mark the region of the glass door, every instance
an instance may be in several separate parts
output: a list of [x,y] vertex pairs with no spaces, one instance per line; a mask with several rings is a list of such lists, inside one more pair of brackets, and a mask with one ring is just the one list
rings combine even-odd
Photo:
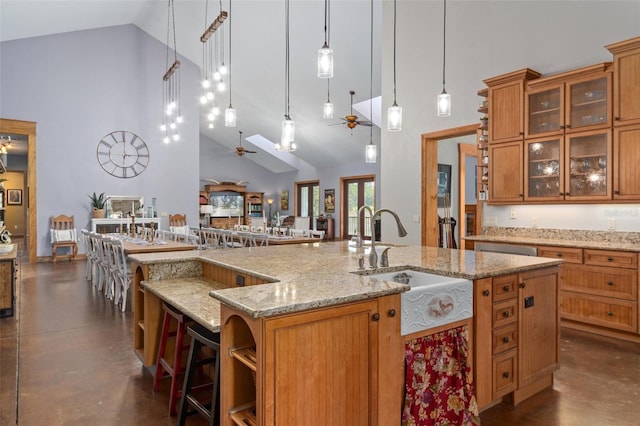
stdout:
[[526,185],[525,200],[563,200],[564,183],[562,179],[561,166],[563,163],[562,137],[549,139],[533,141],[526,141],[525,162],[527,181]]
[[593,126],[602,127],[609,126],[609,115],[610,105],[608,93],[609,81],[608,75],[599,78],[568,84],[569,106],[567,121],[567,131],[576,130],[584,130],[584,128]]
[[566,199],[581,200],[611,199],[611,169],[610,165],[611,151],[611,138],[610,131],[593,131],[573,136],[567,136],[566,153],[568,164],[566,176],[567,188]]
[[361,229],[361,235],[363,239],[371,239],[371,219],[366,211],[358,218],[358,210],[361,206],[366,205],[375,211],[375,182],[373,177],[347,179],[343,180],[343,192],[344,196],[343,205],[346,207],[342,210],[343,218],[343,223],[347,225],[342,227],[343,233],[342,238],[349,240],[352,236],[356,235],[357,230]]
[[532,92],[527,94],[526,115],[526,127],[527,137],[538,137],[563,132],[564,126],[563,99],[563,86],[561,85],[549,89]]

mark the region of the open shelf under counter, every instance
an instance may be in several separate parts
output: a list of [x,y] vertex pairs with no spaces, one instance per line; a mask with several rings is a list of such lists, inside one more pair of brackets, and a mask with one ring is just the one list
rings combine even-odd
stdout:
[[234,408],[230,410],[229,416],[233,423],[239,426],[253,426],[257,425],[257,420],[256,405],[255,401]]

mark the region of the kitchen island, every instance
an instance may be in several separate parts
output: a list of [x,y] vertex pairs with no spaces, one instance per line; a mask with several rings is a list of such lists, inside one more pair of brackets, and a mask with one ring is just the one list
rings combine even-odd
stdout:
[[[219,323],[209,320],[208,327],[221,333],[224,358],[222,362],[222,425],[234,424],[232,418],[245,412],[257,414],[258,424],[272,424],[304,418],[312,424],[329,420],[352,424],[398,424],[404,390],[403,338],[400,334],[400,294],[410,289],[408,285],[379,280],[367,275],[374,272],[409,269],[474,280],[473,362],[478,404],[482,409],[507,397],[515,403],[552,384],[552,373],[558,366],[557,271],[558,260],[424,247],[398,246],[389,250],[389,268],[357,271],[363,249],[350,248],[346,242],[324,242],[291,246],[132,255],[134,308],[137,325],[135,346],[146,366],[154,362],[161,315],[160,300],[185,307],[179,296],[167,294],[167,286],[182,286],[187,297],[221,303]],[[544,345],[545,353],[541,359],[532,349],[533,345]]]

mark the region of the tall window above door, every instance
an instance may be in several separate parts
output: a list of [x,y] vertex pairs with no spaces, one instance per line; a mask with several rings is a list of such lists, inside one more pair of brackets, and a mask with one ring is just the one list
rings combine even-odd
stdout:
[[306,182],[298,182],[295,184],[296,188],[296,205],[295,216],[310,217],[314,218],[320,215],[320,192],[319,181],[310,181]]

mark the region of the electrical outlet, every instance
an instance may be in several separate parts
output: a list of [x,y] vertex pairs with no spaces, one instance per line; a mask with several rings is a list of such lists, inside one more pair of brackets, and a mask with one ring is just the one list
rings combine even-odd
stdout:
[[166,212],[161,212],[160,216],[163,217],[167,217],[168,215],[168,213]]
[[532,228],[537,228],[538,226],[538,218],[535,216],[534,215],[531,219]]
[[615,230],[616,228],[616,219],[608,219],[608,230]]
[[510,208],[510,219],[516,219],[517,217],[516,210],[512,208],[511,210]]
[[413,222],[416,223],[420,223],[420,215],[414,215],[413,218]]

